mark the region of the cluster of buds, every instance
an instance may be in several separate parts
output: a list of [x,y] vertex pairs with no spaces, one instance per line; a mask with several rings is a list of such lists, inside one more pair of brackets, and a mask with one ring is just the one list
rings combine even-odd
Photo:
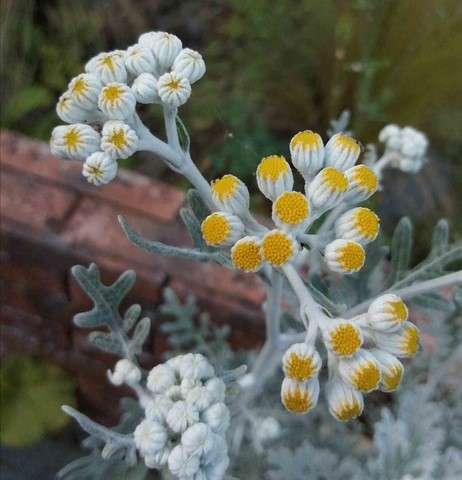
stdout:
[[425,161],[429,142],[426,136],[421,132],[412,127],[408,126],[401,128],[394,124],[390,124],[383,128],[379,134],[379,140],[385,144],[385,155],[390,156],[392,166],[399,169],[404,172],[417,173],[422,167]]
[[[264,228],[254,229],[255,222],[249,222],[249,193],[245,184],[233,175],[227,175],[211,183],[212,199],[219,210],[206,218],[202,225],[203,237],[208,244],[217,247],[231,247],[231,256],[234,266],[248,272],[255,272],[266,263],[276,268],[281,267],[294,260],[304,242],[305,233],[313,222],[323,214],[341,203],[354,204],[367,199],[376,191],[378,184],[375,174],[366,165],[355,165],[362,149],[356,140],[342,134],[336,134],[324,145],[320,136],[310,130],[296,134],[290,144],[292,165],[298,170],[305,180],[305,193],[293,191],[294,179],[290,164],[281,156],[269,156],[262,159],[255,173],[259,189],[272,203],[272,218],[276,228],[270,231]],[[353,208],[342,215],[336,222],[330,237],[330,242],[322,246],[321,250],[327,265],[331,270],[342,273],[354,273],[363,266],[365,259],[364,245],[376,239],[379,228],[379,218],[368,208]]]
[[137,103],[144,104],[160,104],[167,108],[175,109],[186,102],[191,94],[191,85],[205,74],[205,63],[199,53],[187,48],[182,48],[182,41],[174,35],[163,32],[149,32],[140,36],[137,43],[124,51],[120,50],[100,54],[90,60],[85,66],[85,72],[72,79],[66,92],[61,96],[57,105],[57,112],[60,119],[69,124],[56,127],[53,131],[50,144],[52,153],[59,158],[65,159],[84,160],[83,174],[89,182],[98,185],[110,182],[117,174],[117,159],[125,159],[143,148],[138,124],[135,119]]
[[[378,389],[387,392],[393,391],[399,386],[403,372],[403,365],[397,358],[411,358],[418,350],[419,336],[417,327],[408,321],[408,310],[401,298],[392,294],[386,294],[373,301],[365,314],[347,320],[339,318],[331,319],[327,318],[319,324],[322,339],[327,351],[329,378],[326,385],[326,394],[329,411],[338,421],[346,421],[356,417],[362,413],[364,405],[363,394]],[[298,343],[291,346],[285,353],[282,360],[285,378],[282,384],[281,394],[282,402],[289,411],[300,414],[306,413],[316,405],[319,393],[319,382],[317,377],[321,366],[321,359],[314,347],[315,338],[305,343]]]
[[[213,368],[203,355],[190,353],[172,358],[163,364],[159,364],[150,371],[147,380],[147,390],[139,398],[145,412],[145,417],[134,431],[134,442],[139,453],[148,467],[160,470],[167,470],[176,478],[183,479],[218,480],[222,478],[229,464],[228,450],[225,435],[230,423],[230,412],[224,402],[226,388],[224,382],[215,375]],[[118,362],[113,373],[109,372],[109,378],[114,385],[125,383],[131,386],[136,385],[141,379],[141,371],[133,364],[125,359]]]

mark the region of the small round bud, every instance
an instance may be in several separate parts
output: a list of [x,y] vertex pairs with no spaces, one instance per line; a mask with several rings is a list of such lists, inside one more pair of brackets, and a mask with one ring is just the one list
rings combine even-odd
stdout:
[[89,156],[86,160],[83,167],[83,174],[89,183],[92,183],[97,186],[108,183],[114,179],[117,173],[117,162],[113,159],[103,152],[96,152]]
[[201,229],[203,237],[207,244],[214,246],[231,246],[244,235],[244,226],[241,221],[237,216],[224,212],[215,212],[210,215],[202,222]]
[[380,219],[373,211],[367,208],[359,207],[346,212],[340,217],[339,217],[334,226],[335,236],[346,240],[351,240],[363,245],[364,245],[375,240],[378,234]]
[[360,349],[349,358],[342,358],[339,363],[339,372],[342,378],[354,388],[362,392],[369,392],[378,388],[380,377],[380,370],[378,362],[372,354],[366,350]]
[[293,236],[280,230],[273,230],[267,233],[266,233],[261,242],[261,250],[263,259],[273,266],[278,267],[285,265],[292,260],[299,250],[299,245]]
[[340,171],[330,167],[321,170],[315,177],[308,187],[307,195],[313,208],[322,211],[330,209],[342,199],[347,191],[348,187],[348,183],[344,174]]
[[261,267],[263,260],[261,246],[261,242],[259,238],[254,236],[248,236],[238,240],[231,250],[231,258],[234,265],[238,268],[247,272],[255,272]]
[[50,142],[50,148],[53,155],[61,159],[84,160],[92,154],[100,149],[101,136],[90,126],[85,124],[74,124],[67,126],[58,126],[53,129]]
[[348,181],[348,190],[345,196],[345,200],[351,203],[357,203],[365,200],[375,193],[378,187],[378,179],[374,172],[369,168],[364,165],[357,165],[345,171],[345,175]]
[[288,163],[282,156],[270,156],[262,159],[257,169],[257,183],[260,190],[266,198],[275,201],[277,197],[286,191],[292,191],[294,181],[292,172]]
[[224,433],[228,429],[230,422],[230,414],[229,410],[224,403],[214,403],[204,411],[201,415],[201,421],[208,425],[214,433]]
[[290,143],[290,152],[293,166],[302,174],[302,176],[310,179],[319,172],[323,166],[324,158],[324,145],[320,135],[308,130],[296,134],[292,139]]
[[284,378],[281,389],[281,401],[287,410],[299,414],[304,414],[316,406],[319,395],[319,382],[317,378],[315,378],[307,382],[299,382],[290,378]]
[[180,106],[187,102],[191,94],[191,86],[189,80],[185,77],[175,72],[166,73],[159,78],[157,84],[158,94],[163,104],[175,108]]
[[108,84],[116,82],[119,83],[126,83],[128,77],[124,59],[125,54],[120,51],[113,51],[115,52],[101,53],[89,61],[86,66],[86,70],[100,79],[103,84]]
[[175,374],[174,370],[166,364],[159,364],[151,369],[147,379],[147,387],[151,392],[159,394],[159,393],[163,393],[171,387],[178,384]]
[[410,322],[404,322],[402,327],[395,331],[389,333],[387,332],[373,332],[372,337],[378,348],[386,351],[400,358],[409,358],[413,356],[417,353],[419,345],[419,332],[417,327]]
[[[152,50],[157,61],[158,66],[161,73],[168,71],[172,66],[176,58],[182,50],[182,43],[180,39],[174,35],[164,32],[157,32],[146,42],[150,43]],[[139,40],[140,43],[144,43],[142,40],[143,36],[141,36]]]
[[283,370],[286,376],[299,382],[303,382],[311,379],[318,375],[322,363],[319,354],[313,347],[308,345],[305,343],[295,343],[285,353],[282,359],[283,366]]
[[87,74],[80,74],[71,81],[68,87],[68,91],[76,106],[85,109],[93,109],[97,107],[98,99],[100,93],[103,85],[99,79],[94,75],[86,73]]
[[359,350],[364,340],[361,330],[354,324],[343,319],[331,319],[322,332],[325,345],[331,352],[340,357],[350,357]]
[[401,298],[393,294],[386,294],[379,297],[371,303],[368,309],[367,316],[369,326],[375,330],[386,332],[390,332],[399,329],[408,318],[408,310]]
[[146,73],[156,73],[156,61],[152,52],[148,47],[138,44],[129,47],[126,52],[124,60],[127,71],[133,76],[137,76]]
[[102,90],[99,97],[98,105],[103,112],[109,119],[124,120],[130,117],[135,113],[136,99],[133,92],[127,85],[120,83],[108,83]]
[[120,386],[125,383],[130,384],[135,384],[140,382],[141,378],[141,372],[137,366],[133,363],[127,359],[121,359],[116,363],[114,368],[114,372],[109,371],[108,369],[107,374],[110,381],[113,385]]
[[382,350],[372,350],[371,353],[378,362],[381,374],[380,390],[387,392],[389,392],[397,389],[401,381],[404,369],[402,364],[394,355]]
[[150,73],[141,73],[134,81],[131,88],[135,96],[137,102],[144,104],[161,103],[160,96],[159,98],[157,83],[158,85],[158,80]]
[[211,186],[211,191],[214,202],[220,209],[238,215],[244,214],[249,211],[249,192],[245,184],[238,178],[232,175],[226,174],[222,178],[212,181]]
[[358,242],[340,239],[337,239],[327,245],[325,248],[324,258],[328,267],[334,271],[345,274],[350,274],[358,271],[363,267],[365,260],[365,252],[362,246]]
[[204,456],[208,457],[214,448],[215,441],[215,437],[209,426],[203,423],[198,423],[186,429],[181,438],[181,443],[186,451],[191,455],[200,457]]
[[193,477],[199,469],[200,461],[200,457],[192,455],[187,452],[183,445],[180,444],[174,447],[171,452],[168,458],[168,466],[170,471],[176,478],[183,479],[189,479]]
[[357,417],[362,413],[364,406],[363,398],[360,392],[338,378],[335,378],[328,381],[326,385],[326,397],[330,414],[336,419],[343,422],[350,420]]
[[60,119],[66,122],[71,124],[87,122],[93,118],[92,112],[77,105],[73,96],[69,91],[65,91],[61,96],[58,101],[56,108],[56,112]]
[[168,425],[173,431],[177,433],[181,433],[185,431],[189,426],[196,424],[199,420],[199,413],[195,407],[189,403],[184,401],[176,401],[172,407],[167,414],[166,419]]
[[176,72],[187,78],[191,84],[192,84],[199,80],[205,74],[206,68],[205,63],[201,55],[197,52],[188,48],[182,50],[175,59],[173,64],[172,71]]
[[357,140],[354,139],[341,133],[337,133],[331,138],[326,145],[325,150],[325,165],[341,171],[344,171],[352,167],[358,159],[361,152],[361,147]]
[[273,204],[272,211],[272,219],[279,228],[292,231],[297,230],[303,230],[309,220],[309,203],[307,198],[300,192],[291,192],[287,191],[279,195]]
[[120,158],[123,159],[127,158],[137,151],[138,143],[139,139],[135,131],[130,126],[119,120],[110,120],[104,124],[102,132],[101,149],[105,152],[112,158],[116,159]]
[[167,440],[167,432],[165,428],[157,422],[147,419],[145,419],[137,426],[134,432],[134,440],[136,448],[138,449],[143,457],[147,455],[152,455],[161,450],[165,447]]

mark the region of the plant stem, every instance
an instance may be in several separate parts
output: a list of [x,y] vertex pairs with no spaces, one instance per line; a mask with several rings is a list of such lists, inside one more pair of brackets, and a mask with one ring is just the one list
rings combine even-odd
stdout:
[[166,132],[168,143],[174,150],[178,152],[182,152],[179,140],[177,128],[176,123],[176,118],[178,110],[177,108],[171,108],[164,105],[163,108],[164,116],[164,120]]

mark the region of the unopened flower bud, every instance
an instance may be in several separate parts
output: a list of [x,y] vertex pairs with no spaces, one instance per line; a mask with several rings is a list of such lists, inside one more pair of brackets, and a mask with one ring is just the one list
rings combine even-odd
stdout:
[[122,83],[108,83],[102,90],[99,97],[98,104],[100,108],[109,119],[124,120],[130,117],[135,113],[136,101],[135,95],[129,87]]
[[346,212],[340,217],[339,217],[334,226],[335,236],[346,240],[351,240],[363,245],[364,245],[376,239],[379,229],[379,217],[371,210],[367,208],[359,207]]
[[341,133],[337,133],[328,142],[325,147],[325,165],[341,171],[344,171],[352,167],[358,159],[361,152],[361,147],[357,140],[354,139]]
[[361,330],[354,324],[343,319],[331,319],[323,330],[322,332],[325,345],[331,352],[340,357],[351,357],[361,346],[364,340]]
[[237,215],[248,213],[249,209],[249,192],[245,184],[239,179],[233,175],[227,174],[211,183],[211,191],[214,202],[220,209]]
[[372,354],[366,350],[360,349],[350,357],[341,359],[338,366],[340,375],[342,379],[361,392],[369,392],[378,388],[380,377],[380,370],[378,362]]
[[144,104],[161,103],[160,96],[159,98],[157,83],[158,85],[158,80],[150,73],[141,73],[134,81],[131,87],[137,101],[138,102]]
[[108,183],[114,179],[117,173],[118,166],[116,161],[104,152],[98,152],[100,151],[94,153],[86,159],[83,168],[83,174],[89,183],[92,183],[97,186]]
[[244,234],[245,228],[241,221],[237,216],[224,212],[215,212],[210,215],[202,222],[201,229],[203,237],[207,244],[214,246],[233,246]]
[[101,136],[90,126],[85,124],[74,124],[67,126],[58,126],[53,129],[50,142],[50,147],[52,154],[61,159],[84,160],[92,154],[100,149]]
[[401,298],[393,294],[386,294],[379,297],[371,303],[368,309],[367,316],[368,324],[375,330],[386,332],[390,332],[399,329],[408,318],[408,310]]
[[199,80],[205,74],[206,68],[205,63],[201,55],[197,52],[188,48],[182,50],[175,59],[173,64],[172,71],[176,72],[187,78],[191,84],[192,84]]
[[346,177],[342,172],[331,167],[328,167],[321,170],[315,177],[308,187],[307,195],[313,208],[322,211],[328,210],[337,204],[344,196],[348,188],[348,183]]
[[110,120],[104,124],[102,132],[101,149],[114,159],[122,158],[123,159],[127,158],[137,151],[138,143],[139,139],[135,131],[130,126],[119,120]]
[[305,343],[295,343],[285,353],[282,359],[283,366],[283,370],[286,376],[300,382],[306,381],[318,375],[322,363],[318,352],[311,346],[310,346]]
[[159,78],[157,84],[158,94],[163,104],[175,108],[180,106],[187,102],[191,94],[191,86],[189,80],[185,77],[175,72],[166,73]]
[[324,158],[324,144],[319,134],[307,130],[296,134],[292,139],[290,143],[290,149],[292,162],[294,166],[302,175],[302,176],[310,179],[319,172],[323,166]]
[[283,156],[270,156],[262,159],[257,169],[257,183],[260,190],[266,198],[275,201],[277,197],[286,191],[291,191],[294,183],[293,176],[290,166]]
[[337,239],[330,243],[325,248],[324,259],[330,270],[345,274],[350,274],[358,271],[363,267],[365,260],[365,252],[362,246],[357,242],[349,240]]
[[281,400],[286,409],[294,413],[300,414],[304,414],[316,406],[319,395],[319,382],[317,378],[313,378],[307,382],[300,382],[286,377],[283,381],[281,389]]
[[328,381],[326,385],[326,397],[329,411],[333,417],[339,421],[345,422],[361,415],[364,407],[364,401],[361,393],[337,377]]

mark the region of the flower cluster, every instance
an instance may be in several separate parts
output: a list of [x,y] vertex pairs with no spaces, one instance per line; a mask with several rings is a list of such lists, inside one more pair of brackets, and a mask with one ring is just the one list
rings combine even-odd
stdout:
[[126,159],[142,147],[139,128],[135,120],[137,103],[146,104],[160,104],[168,108],[176,109],[187,101],[191,94],[191,85],[205,74],[205,63],[198,52],[183,47],[180,39],[174,35],[163,32],[149,32],[140,36],[137,43],[124,51],[120,50],[100,54],[90,60],[85,66],[85,72],[72,79],[66,92],[61,96],[57,105],[58,116],[70,125],[60,125],[53,130],[50,143],[52,153],[59,158],[66,159],[84,160],[83,174],[89,182],[98,185],[110,182],[117,174],[117,159]]
[[[147,380],[147,391],[140,399],[145,412],[145,417],[134,431],[134,439],[137,450],[148,467],[163,470],[167,469],[175,478],[184,479],[218,480],[222,478],[229,464],[228,451],[225,435],[230,423],[230,413],[224,402],[226,389],[223,381],[216,377],[213,368],[203,355],[190,353],[172,358],[163,364],[159,364],[150,371]],[[124,383],[131,385],[140,381],[141,373],[135,365],[125,359],[118,362],[113,373],[109,373],[110,380],[117,385]]]
[[390,124],[383,128],[379,134],[379,140],[386,146],[385,155],[392,156],[391,165],[405,172],[416,173],[421,169],[425,161],[428,145],[428,138],[421,132],[412,127],[408,126],[401,128],[394,124]]
[[[362,149],[356,140],[342,134],[336,134],[324,145],[320,136],[310,130],[296,134],[290,143],[292,165],[298,170],[305,180],[305,193],[293,191],[294,179],[290,164],[281,156],[270,156],[262,159],[257,169],[256,176],[259,189],[272,203],[272,218],[276,228],[269,231],[263,228],[254,229],[255,222],[249,222],[249,193],[245,184],[233,175],[226,175],[211,184],[213,201],[219,210],[206,218],[202,225],[203,237],[210,246],[231,246],[231,258],[236,267],[248,272],[255,272],[265,263],[277,268],[285,265],[296,257],[306,239],[305,233],[312,223],[327,211],[341,204],[355,204],[368,198],[376,191],[378,184],[375,174],[366,165],[355,165]],[[379,219],[370,209],[357,207],[349,210],[338,218],[330,235],[328,243],[320,248],[327,265],[331,270],[342,273],[354,273],[363,266],[365,259],[364,245],[376,239],[379,228]]]
[[[404,358],[412,357],[417,351],[419,342],[418,328],[408,321],[408,309],[397,295],[387,294],[376,299],[369,307],[367,313],[348,320],[339,318],[327,319],[320,323],[321,336],[327,351],[329,378],[326,387],[326,394],[329,411],[338,421],[346,421],[356,417],[363,412],[363,394],[378,389],[388,392],[397,389],[402,377],[403,366],[397,357]],[[304,343],[295,343],[285,353],[282,361],[285,375],[281,391],[282,402],[289,411],[300,414],[306,413],[316,405],[319,393],[319,382],[317,377],[321,366],[321,359],[314,347],[314,338]],[[366,342],[374,347],[365,348]]]

